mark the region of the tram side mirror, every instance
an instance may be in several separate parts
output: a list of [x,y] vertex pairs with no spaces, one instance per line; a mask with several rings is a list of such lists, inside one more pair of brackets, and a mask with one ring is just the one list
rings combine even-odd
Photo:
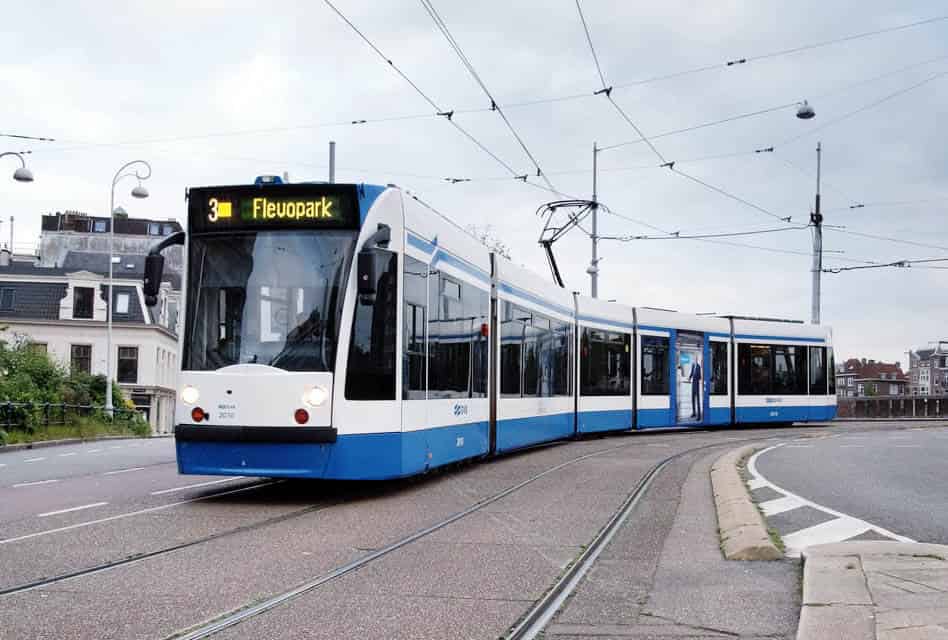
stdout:
[[161,254],[150,254],[146,256],[144,274],[143,291],[146,305],[150,307],[155,306],[160,288],[161,279],[163,274],[164,258]]
[[357,269],[358,293],[360,297],[371,298],[376,294],[376,285],[377,281],[375,251],[369,250],[364,250],[359,252],[357,260]]

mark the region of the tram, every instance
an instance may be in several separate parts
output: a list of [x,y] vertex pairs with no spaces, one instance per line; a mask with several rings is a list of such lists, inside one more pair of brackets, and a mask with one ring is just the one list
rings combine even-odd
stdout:
[[284,183],[275,178],[249,185],[191,188],[188,193],[188,227],[156,244],[146,261],[145,302],[155,304],[162,278],[164,248],[185,245],[184,311],[175,428],[178,467],[185,474],[346,479],[387,479],[419,474],[443,465],[591,433],[831,420],[836,411],[832,334],[828,327],[749,318],[703,316],[602,301],[568,292],[492,252],[461,228],[397,187],[362,184]]

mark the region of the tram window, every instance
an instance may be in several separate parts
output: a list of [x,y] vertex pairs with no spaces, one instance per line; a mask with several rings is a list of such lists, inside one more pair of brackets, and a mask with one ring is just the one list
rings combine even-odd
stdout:
[[642,350],[641,383],[642,395],[669,395],[668,363],[669,338],[654,336],[642,336]]
[[500,377],[501,395],[505,397],[521,397],[521,373],[522,347],[525,325],[521,320],[517,319],[517,308],[509,303],[504,302],[504,319],[501,323],[500,333],[501,331],[500,362],[501,368]]
[[525,327],[522,352],[523,375],[522,392],[522,397],[534,397],[539,395],[540,375],[539,330],[531,324]]
[[826,347],[809,347],[809,365],[810,395],[827,395],[827,380],[826,351]]
[[805,347],[799,346],[784,345],[776,346],[771,346],[773,367],[773,393],[784,395],[806,395],[807,389]]
[[584,327],[581,339],[580,382],[582,396],[626,396],[630,394],[631,365],[630,338],[628,334],[603,331]]
[[572,349],[573,339],[572,326],[565,322],[551,321],[552,363],[550,370],[553,377],[551,387],[552,395],[557,396],[572,395]]
[[470,284],[460,282],[436,271],[431,271],[430,306],[431,311],[428,324],[429,348],[429,398],[485,397],[487,392],[488,354],[488,343],[481,326],[488,322],[490,301],[487,293]]
[[836,395],[835,365],[834,352],[832,347],[827,347],[828,357],[828,367],[829,375],[827,379],[828,381],[828,395]]
[[738,390],[741,395],[766,395],[772,393],[772,359],[771,346],[765,345],[739,344],[738,349],[739,362],[738,371],[739,377]]
[[350,400],[395,400],[397,279],[397,254],[376,248],[373,253],[376,264],[375,271],[378,275],[375,296],[359,296],[355,309],[349,355],[345,397]]
[[403,349],[403,389],[402,398],[407,399],[424,399],[426,395],[426,367],[427,363],[426,348],[427,298],[428,264],[406,256],[404,271],[404,297],[403,324],[404,328]]
[[486,397],[488,389],[488,377],[489,369],[488,364],[489,344],[488,337],[483,329],[489,324],[490,306],[490,297],[488,292],[466,283],[463,286],[463,304],[465,317],[471,317],[471,397]]
[[728,395],[728,344],[724,342],[711,341],[710,346],[711,365],[710,368],[711,374],[710,395]]

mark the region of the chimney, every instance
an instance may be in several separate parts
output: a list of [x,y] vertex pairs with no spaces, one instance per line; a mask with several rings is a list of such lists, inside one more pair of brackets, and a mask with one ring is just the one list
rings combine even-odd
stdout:
[[0,249],[0,267],[9,267],[11,260],[11,251],[7,247],[3,247],[5,248]]

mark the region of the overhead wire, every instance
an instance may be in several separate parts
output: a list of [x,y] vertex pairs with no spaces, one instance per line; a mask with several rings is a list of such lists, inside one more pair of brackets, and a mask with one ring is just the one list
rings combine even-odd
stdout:
[[848,229],[835,228],[826,226],[824,228],[833,232],[838,233],[882,241],[884,241],[912,246],[948,251],[948,246],[943,246],[896,238],[888,236],[884,236],[855,231]]
[[492,94],[456,40],[430,0],[420,0],[422,5],[469,73],[491,102],[491,110],[497,111],[510,132],[533,164],[536,170],[536,176],[542,178],[549,188],[555,190],[554,186],[544,174],[536,158],[527,146],[504,112],[502,107]]
[[692,240],[737,237],[756,235],[761,235],[807,229],[811,225],[799,225],[757,230],[728,232],[705,234],[696,234],[692,235],[675,233],[671,235],[656,236],[640,235],[612,236],[599,236],[600,239],[626,242],[644,240],[668,240],[685,239]]
[[[825,273],[831,273],[835,274],[847,271],[890,267],[907,268],[912,267],[916,264],[939,262],[948,262],[948,258],[933,258],[929,259],[900,260],[887,263],[883,263],[872,265],[855,266],[845,267],[831,267],[821,270]],[[920,267],[918,268],[945,269],[948,267]]]

